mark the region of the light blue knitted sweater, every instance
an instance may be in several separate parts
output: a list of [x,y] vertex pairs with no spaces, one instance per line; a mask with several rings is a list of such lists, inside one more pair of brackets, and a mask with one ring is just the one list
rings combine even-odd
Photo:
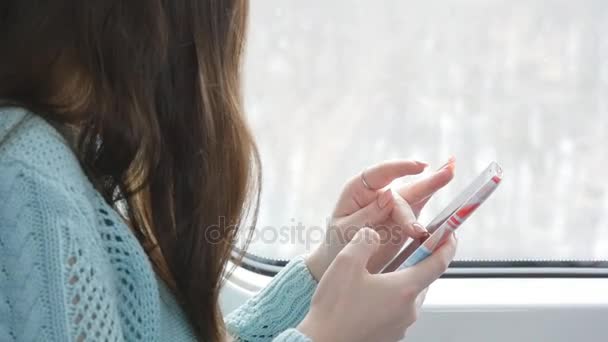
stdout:
[[[0,341],[192,341],[194,337],[187,321],[172,295],[156,276],[146,255],[137,240],[115,211],[107,204],[85,176],[73,152],[61,135],[41,118],[17,108],[0,108]],[[295,329],[308,310],[316,284],[302,260],[292,262],[262,291],[226,318],[229,331],[238,341],[310,341]]]

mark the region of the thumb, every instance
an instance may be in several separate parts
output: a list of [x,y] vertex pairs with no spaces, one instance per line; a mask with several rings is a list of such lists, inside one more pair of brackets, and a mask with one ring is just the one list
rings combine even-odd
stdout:
[[341,220],[343,226],[360,228],[363,227],[370,227],[385,221],[389,218],[395,203],[395,199],[392,191],[390,188],[376,198],[377,199],[369,204],[350,215],[345,217]]
[[355,269],[361,269],[365,270],[368,261],[378,248],[380,242],[380,238],[377,232],[369,228],[365,227],[360,229],[349,243],[342,250],[336,257],[334,264],[339,265],[336,267],[351,267]]

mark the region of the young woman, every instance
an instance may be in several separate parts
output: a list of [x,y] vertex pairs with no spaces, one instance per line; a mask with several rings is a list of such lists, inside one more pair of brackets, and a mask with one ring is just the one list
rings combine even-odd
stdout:
[[[370,168],[348,182],[336,206],[326,242],[307,257],[294,260],[261,292],[224,320],[218,306],[218,295],[236,232],[249,213],[255,216],[259,193],[260,170],[256,148],[242,112],[240,88],[240,67],[247,17],[247,1],[232,0],[151,0],[145,1],[7,0],[0,2],[0,340],[9,341],[220,341],[232,338],[244,341],[396,341],[416,318],[425,290],[446,268],[456,250],[453,238],[425,262],[405,271],[375,275],[408,237],[422,237],[425,233],[415,218],[430,196],[453,178],[452,164],[396,192],[386,189],[393,179],[422,172],[427,164],[411,161],[391,161]],[[378,232],[393,234],[381,244]]]

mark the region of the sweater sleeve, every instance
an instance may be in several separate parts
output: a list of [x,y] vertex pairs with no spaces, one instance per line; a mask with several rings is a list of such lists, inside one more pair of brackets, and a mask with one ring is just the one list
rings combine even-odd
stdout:
[[91,229],[92,225],[67,191],[57,183],[45,178],[18,162],[3,161],[0,165],[0,335],[4,341],[77,341],[104,339],[115,341],[122,341],[121,326],[112,320],[117,315],[116,306],[111,296],[112,290],[104,281],[107,272],[88,255],[96,246],[71,233]]
[[317,286],[316,282],[310,273],[302,257],[298,257],[290,262],[282,271],[277,274],[268,286],[251,298],[243,305],[230,314],[226,319],[227,328],[237,341],[257,342],[262,341],[289,342],[310,342],[308,338],[293,328],[300,323],[309,310],[311,299]]

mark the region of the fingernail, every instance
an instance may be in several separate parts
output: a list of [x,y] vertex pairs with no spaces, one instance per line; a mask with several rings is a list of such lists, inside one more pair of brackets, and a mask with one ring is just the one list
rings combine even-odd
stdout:
[[447,167],[450,163],[449,161],[447,162],[439,168],[438,167],[437,171],[440,171]]
[[393,197],[392,191],[389,187],[382,195],[381,194],[377,201],[378,202],[378,206],[382,209],[386,207]]
[[417,223],[413,223],[412,226],[415,232],[420,235],[423,236],[428,235],[429,233],[422,225],[416,222]]
[[448,164],[447,166],[437,171],[437,173],[442,173],[442,172],[446,173],[450,172],[454,172],[455,168],[454,164]]
[[445,169],[449,169],[453,170],[455,165],[455,159],[452,155],[445,164],[438,169],[438,171],[441,171]]
[[425,162],[421,161],[415,161],[415,162],[418,166],[423,167],[425,168],[429,166],[429,164]]

